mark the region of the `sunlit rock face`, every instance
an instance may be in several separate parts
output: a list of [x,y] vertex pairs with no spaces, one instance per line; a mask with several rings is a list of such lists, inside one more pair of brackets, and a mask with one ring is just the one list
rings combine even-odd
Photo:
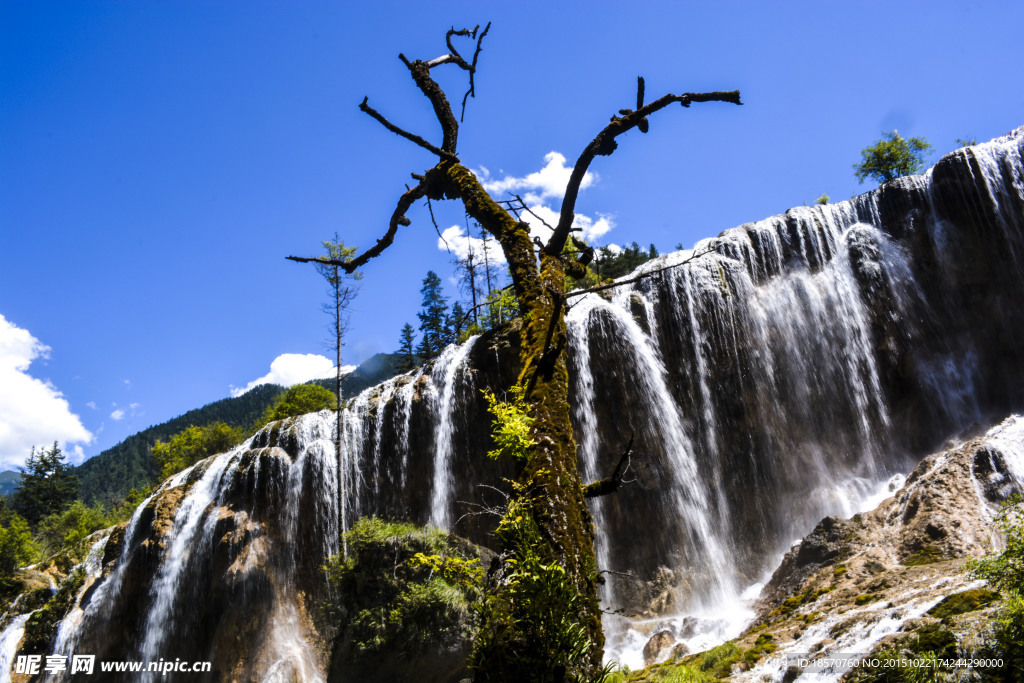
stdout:
[[[627,482],[617,494],[592,501],[599,563],[607,571],[602,597],[608,608],[651,617],[716,607],[771,572],[787,549],[826,516],[851,517],[884,482],[957,434],[965,434],[1024,406],[1024,177],[1020,159],[1024,128],[1000,139],[947,155],[926,175],[900,179],[850,201],[803,208],[727,231],[690,251],[666,255],[640,267],[652,275],[614,290],[609,299],[593,294],[572,298],[568,321],[572,403],[581,470],[588,481],[608,476],[632,441]],[[430,365],[350,397],[341,423],[342,453],[334,452],[335,416],[322,412],[269,426],[242,447],[206,461],[166,482],[107,543],[103,575],[83,598],[84,613],[63,646],[110,659],[207,659],[215,664],[208,680],[324,680],[332,628],[319,622],[324,560],[343,550],[341,535],[359,517],[370,515],[435,524],[486,546],[513,467],[488,459],[490,420],[480,390],[507,387],[517,375],[515,333],[505,332],[451,347]],[[623,647],[624,622],[610,616],[606,623],[612,655]]]

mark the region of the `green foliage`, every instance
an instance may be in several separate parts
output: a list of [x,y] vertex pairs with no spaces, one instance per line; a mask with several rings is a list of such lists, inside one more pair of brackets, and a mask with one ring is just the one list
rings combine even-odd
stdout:
[[758,636],[753,646],[744,652],[743,656],[743,660],[749,663],[755,663],[763,656],[777,650],[777,645],[774,641],[774,636],[769,633],[764,633]]
[[462,338],[468,327],[469,321],[466,312],[463,308],[461,302],[456,301],[453,305],[449,319],[449,323],[450,337],[452,341],[456,341]]
[[973,577],[986,580],[994,590],[1024,597],[1024,500],[1019,496],[1014,496],[1007,503],[996,518],[996,522],[1005,539],[1005,547],[1000,554],[981,559],[969,561],[967,567]]
[[[202,427],[190,426],[172,437],[169,442],[158,441],[152,448],[152,455],[159,465],[162,477],[166,478],[188,467],[202,459],[228,450],[242,441],[246,437],[241,430],[219,422]],[[321,388],[325,392],[333,398],[333,394]]]
[[613,279],[628,274],[644,263],[658,255],[658,251],[652,243],[646,251],[635,241],[618,252],[614,252],[608,247],[602,247],[598,249],[592,262],[589,267],[597,274],[600,279]]
[[488,404],[489,410],[494,417],[492,435],[496,448],[487,453],[488,457],[495,459],[508,458],[518,462],[525,462],[535,441],[529,436],[535,419],[527,413],[527,406],[524,396],[524,387],[515,386],[511,389],[512,401],[500,402],[493,393],[487,390],[482,392]]
[[425,361],[430,360],[438,356],[441,352],[451,341],[452,337],[448,312],[447,299],[442,292],[442,283],[440,277],[433,270],[428,272],[423,281],[421,290],[422,298],[422,309],[417,315],[420,321],[421,341],[416,353]]
[[438,575],[446,582],[452,585],[473,586],[479,585],[483,579],[484,573],[480,565],[479,558],[465,559],[458,556],[450,556],[442,554],[431,554],[417,553],[409,560],[411,567],[423,567]]
[[603,683],[627,683],[631,681],[643,681],[647,683],[713,683],[718,679],[692,665],[683,665],[671,663],[665,663],[644,669],[638,672],[618,671],[609,672]]
[[77,557],[82,557],[86,551],[85,540],[90,534],[113,524],[109,519],[108,513],[100,503],[88,508],[82,500],[77,500],[61,512],[52,514],[43,519],[38,526],[37,533],[40,543],[43,557],[47,557],[64,548]]
[[945,598],[929,610],[927,614],[936,618],[942,619],[980,609],[984,607],[998,599],[998,593],[984,588],[978,588],[950,595]]
[[57,592],[43,607],[32,614],[26,622],[23,641],[19,652],[27,654],[49,654],[52,641],[56,635],[59,624],[75,601],[78,592],[85,580],[85,569],[79,566],[74,569],[60,585]]
[[995,632],[998,647],[1005,659],[1008,670],[1024,670],[1024,499],[1015,494],[1004,506],[995,520],[1005,539],[1005,547],[1000,554],[980,559],[974,559],[968,562],[967,567],[972,577],[985,579],[992,588],[1005,594],[1007,599],[998,616]]
[[399,358],[397,370],[402,373],[407,372],[417,367],[417,360],[414,349],[414,341],[415,335],[413,327],[409,323],[405,323],[402,329],[400,337],[400,344],[398,354]]
[[292,387],[285,392],[274,405],[269,408],[264,416],[264,422],[270,422],[322,410],[334,410],[336,406],[335,394],[322,386],[317,384],[300,384]]
[[741,660],[743,656],[743,650],[733,641],[729,641],[702,653],[697,661],[697,668],[701,671],[706,672],[715,678],[722,678],[729,675],[733,665]]
[[824,193],[815,200],[815,204],[820,205],[827,205],[830,200],[830,196]]
[[831,591],[833,587],[826,587],[815,590],[812,590],[786,598],[781,605],[770,613],[769,616],[787,615],[790,614],[803,605],[814,601],[823,595]]
[[862,183],[869,177],[883,183],[896,178],[917,173],[923,168],[925,156],[933,146],[921,137],[902,138],[896,130],[883,133],[883,138],[861,151],[862,161],[853,166],[858,181]]
[[8,578],[19,568],[31,562],[37,556],[37,548],[32,538],[28,522],[23,518],[15,513],[11,513],[8,518],[0,528],[0,577]]
[[332,619],[347,623],[356,659],[364,661],[383,655],[393,656],[397,653],[413,656],[429,647],[451,647],[470,638],[475,619],[472,609],[480,597],[481,568],[471,546],[438,529],[417,527],[411,524],[387,522],[373,517],[360,519],[344,537],[348,555],[331,557],[326,567],[331,596],[327,611]]
[[51,449],[37,451],[33,448],[22,474],[21,485],[12,497],[12,506],[33,526],[45,516],[59,511],[76,499],[79,486],[78,478],[71,472],[58,445],[55,441]]
[[546,540],[542,537],[528,501],[521,496],[512,499],[495,532],[505,551],[507,572],[501,579],[501,590],[489,593],[483,607],[483,622],[486,626],[477,638],[472,665],[484,676],[490,671],[500,671],[504,680],[557,681],[589,681],[587,657],[592,645],[584,623],[588,605],[559,562],[546,560],[551,554]]
[[122,442],[79,465],[73,470],[80,479],[79,497],[89,505],[100,502],[106,505],[116,505],[134,488],[140,490],[160,481],[160,467],[151,454],[151,447],[159,440],[167,441],[190,425],[205,426],[218,421],[247,431],[263,424],[259,421],[265,411],[286,390],[278,385],[265,384],[254,388],[237,397],[220,400],[190,411],[165,423],[148,428],[127,438]]
[[487,297],[484,313],[481,317],[481,327],[485,329],[495,329],[509,322],[519,315],[518,302],[511,288],[493,290]]
[[973,137],[966,137],[964,138],[956,138],[955,142],[961,147],[966,147],[973,146],[978,144],[977,139]]

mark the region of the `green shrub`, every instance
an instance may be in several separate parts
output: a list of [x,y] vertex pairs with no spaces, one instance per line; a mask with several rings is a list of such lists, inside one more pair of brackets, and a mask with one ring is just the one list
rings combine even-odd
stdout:
[[1005,538],[1005,548],[1000,554],[969,561],[967,567],[972,577],[985,579],[992,588],[1005,594],[1007,599],[998,616],[995,632],[998,647],[1003,655],[1008,672],[1024,670],[1024,511],[1021,496],[1014,496],[1004,506],[997,518],[997,524]]
[[922,169],[925,157],[933,146],[921,137],[903,138],[895,130],[883,133],[883,138],[862,150],[862,161],[854,165],[855,175],[862,184],[866,178],[872,178],[880,182],[886,182],[896,178],[916,173]]
[[488,404],[489,410],[494,417],[492,424],[492,435],[496,448],[487,453],[488,457],[495,459],[507,458],[520,462],[525,462],[531,449],[536,444],[529,434],[535,419],[528,414],[523,396],[524,391],[521,386],[517,385],[511,389],[512,400],[504,402],[498,400],[492,392],[486,390],[482,392]]
[[337,404],[335,394],[324,387],[317,384],[300,384],[289,388],[264,414],[263,422],[270,422],[323,410],[334,410]]
[[[588,681],[591,643],[585,619],[589,609],[586,598],[577,588],[559,562],[544,560],[552,554],[548,541],[542,537],[528,498],[517,496],[512,498],[494,533],[507,554],[505,563],[509,570],[501,579],[500,589],[489,594],[481,609],[484,627],[474,644],[473,665],[476,669],[502,671],[510,680],[565,681]],[[607,669],[601,672],[599,679],[610,674]]]
[[740,661],[743,655],[743,650],[733,641],[728,641],[701,654],[696,665],[699,670],[708,673],[715,678],[723,678],[730,674],[734,664]]
[[86,537],[96,531],[111,525],[108,519],[108,514],[100,503],[88,508],[81,500],[77,500],[62,512],[49,515],[40,522],[37,531],[42,547],[42,556],[47,557],[64,548],[77,557],[81,557],[86,550],[84,546]]
[[11,513],[5,526],[0,528],[0,577],[9,578],[18,568],[31,562],[37,556],[37,549],[30,532],[28,522],[18,514]]
[[207,457],[227,451],[244,440],[245,434],[239,429],[219,421],[203,427],[190,426],[172,437],[169,442],[158,441],[152,448],[152,454],[161,468],[161,476],[165,479],[178,472]]
[[326,610],[330,619],[348,628],[357,661],[369,661],[384,654],[391,656],[396,652],[413,655],[427,648],[450,647],[469,640],[475,620],[472,607],[479,599],[483,571],[471,545],[435,528],[421,528],[411,524],[388,522],[373,517],[360,519],[343,538],[347,554],[331,557],[326,566],[330,597]]

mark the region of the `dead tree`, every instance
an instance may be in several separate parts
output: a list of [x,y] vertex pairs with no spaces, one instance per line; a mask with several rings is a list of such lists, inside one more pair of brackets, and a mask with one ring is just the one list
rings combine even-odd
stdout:
[[[646,103],[643,79],[639,77],[635,109],[621,109],[584,149],[575,164],[561,206],[559,220],[546,244],[531,239],[528,224],[493,199],[457,154],[459,123],[444,92],[431,75],[433,69],[450,64],[467,72],[470,86],[462,98],[463,113],[467,99],[474,95],[477,62],[488,27],[446,32],[447,54],[425,61],[400,56],[415,84],[430,102],[441,128],[442,140],[439,146],[397,126],[363,100],[359,108],[394,133],[433,153],[438,162],[421,174],[412,174],[416,184],[401,194],[383,237],[358,257],[335,264],[352,273],[391,246],[400,228],[411,225],[407,213],[419,199],[460,201],[468,215],[498,241],[507,261],[523,321],[520,337],[520,372],[517,383],[532,422],[533,446],[525,463],[520,466],[510,503],[519,513],[515,523],[529,523],[538,537],[529,549],[509,542],[489,572],[484,620],[473,655],[477,681],[539,681],[590,680],[601,667],[603,640],[596,589],[597,570],[594,552],[594,532],[577,466],[577,450],[572,431],[568,399],[569,379],[566,362],[566,276],[582,277],[593,250],[572,237],[575,206],[580,186],[593,159],[614,153],[618,137],[635,128],[646,134],[649,116],[675,103],[682,106],[713,101],[741,104],[739,91],[669,94]],[[526,553],[536,553],[549,568],[558,566],[575,598],[523,607],[512,595],[523,587],[515,578]],[[465,58],[453,46],[455,36],[476,40],[471,61]],[[551,631],[555,623],[577,631],[569,644],[562,644]],[[526,656],[531,652],[547,652],[542,661]]]

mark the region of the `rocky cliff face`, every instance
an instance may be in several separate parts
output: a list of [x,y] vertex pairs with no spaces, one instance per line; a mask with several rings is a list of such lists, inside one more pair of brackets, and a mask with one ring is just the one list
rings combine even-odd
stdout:
[[[695,247],[706,255],[678,268],[687,253],[670,254],[641,267],[653,274],[604,298],[591,294],[577,299],[568,318],[575,421],[585,479],[607,477],[628,441],[634,441],[627,487],[594,503],[599,560],[608,573],[603,598],[607,607],[654,619],[688,612],[718,610],[772,570],[790,545],[827,516],[850,517],[878,487],[954,435],[971,431],[1024,405],[1024,169],[1021,164],[1024,128],[1003,138],[947,155],[926,175],[901,179],[847,202],[804,208],[730,230]],[[486,546],[491,518],[478,513],[499,503],[505,470],[485,457],[490,421],[479,389],[507,386],[514,375],[514,330],[450,347],[434,364],[362,392],[344,414],[342,457],[332,452],[333,415],[313,415],[265,429],[245,447],[207,461],[167,482],[107,544],[102,579],[84,595],[84,611],[63,635],[62,646],[118,659],[209,658],[222,675],[259,680],[319,680],[325,673],[323,638],[317,615],[320,565],[339,550],[339,533],[367,514],[439,525]],[[615,657],[641,650],[633,621],[608,617],[609,649]],[[933,545],[946,553],[957,536],[948,530]],[[829,551],[829,529],[820,529],[823,558]]]

